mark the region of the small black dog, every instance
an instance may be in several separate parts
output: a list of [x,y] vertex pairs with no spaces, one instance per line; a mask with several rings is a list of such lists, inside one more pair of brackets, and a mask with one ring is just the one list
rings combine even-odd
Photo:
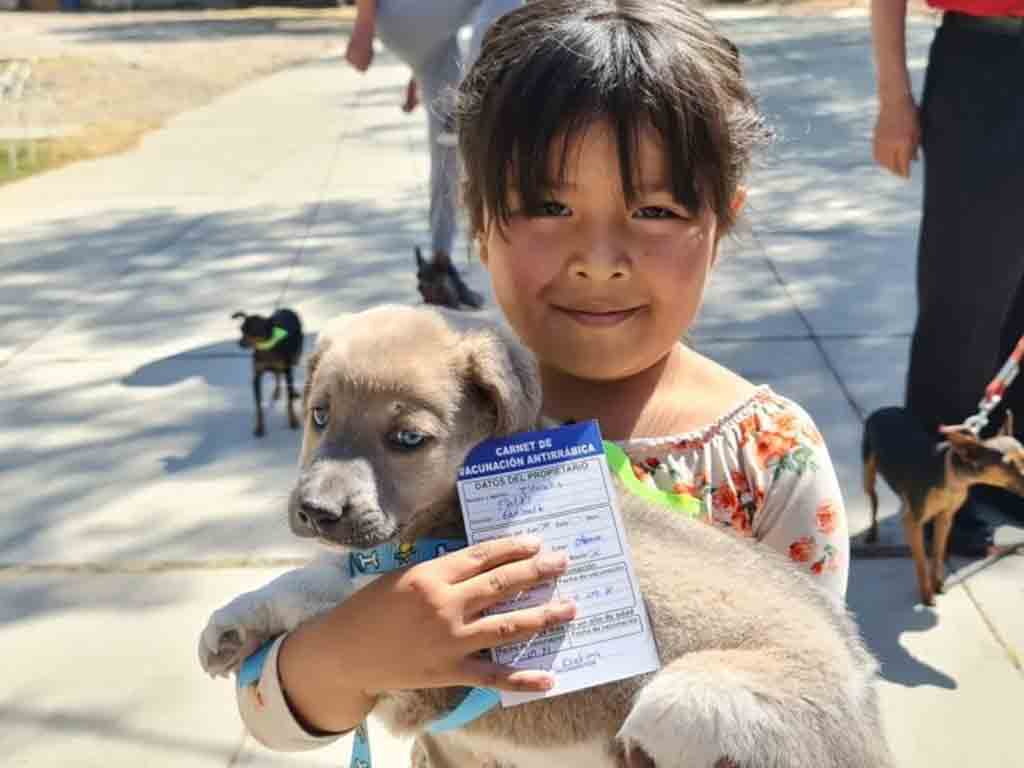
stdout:
[[289,426],[296,430],[299,425],[292,402],[300,397],[293,384],[293,367],[297,365],[303,350],[303,334],[301,322],[297,314],[290,309],[279,309],[268,318],[239,311],[232,315],[233,320],[242,318],[240,347],[253,349],[253,388],[256,410],[256,420],[254,435],[258,437],[265,434],[261,394],[261,378],[266,371],[274,373],[275,385],[272,398],[275,402],[280,397],[281,373],[285,377],[287,388],[287,407]]

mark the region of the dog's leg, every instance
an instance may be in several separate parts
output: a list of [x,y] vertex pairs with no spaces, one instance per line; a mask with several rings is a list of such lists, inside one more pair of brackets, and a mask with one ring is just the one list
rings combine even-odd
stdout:
[[906,542],[910,548],[914,562],[922,603],[928,606],[934,605],[933,585],[928,572],[928,562],[925,550],[923,524],[920,517],[912,506],[908,498],[903,496],[903,519]]
[[865,540],[869,543],[876,543],[879,537],[878,524],[878,498],[876,490],[877,462],[877,456],[872,452],[867,455],[863,463],[863,484],[864,490],[870,501],[871,507],[871,524]]
[[271,398],[273,402],[277,402],[279,400],[281,392],[281,373],[275,370],[272,374],[274,378],[274,387]]
[[256,417],[254,432],[255,436],[260,437],[265,434],[263,413],[262,406],[262,390],[261,383],[263,370],[254,367],[253,378],[253,391],[255,403]]
[[685,655],[662,669],[639,693],[618,736],[627,755],[639,749],[647,755],[634,765],[652,764],[658,768],[707,768],[734,763],[745,768],[877,768],[892,764],[882,749],[858,730],[857,723],[864,720],[861,692],[833,681],[821,679],[814,663],[802,660],[803,652],[779,648],[772,651],[732,649],[699,651]]
[[290,428],[295,429],[299,428],[299,422],[294,409],[294,401],[299,398],[299,394],[295,390],[293,378],[293,369],[289,365],[285,370],[285,375],[287,390],[287,401],[288,419]]
[[941,511],[934,519],[934,526],[932,547],[931,576],[934,593],[940,594],[944,591],[945,561],[949,537],[956,509],[950,509]]
[[348,597],[354,588],[347,572],[347,558],[337,555],[325,555],[309,565],[283,574],[259,589],[242,594],[212,614],[200,636],[198,649],[200,662],[206,672],[212,676],[229,674],[244,659],[268,640],[293,629],[308,619],[326,612]]

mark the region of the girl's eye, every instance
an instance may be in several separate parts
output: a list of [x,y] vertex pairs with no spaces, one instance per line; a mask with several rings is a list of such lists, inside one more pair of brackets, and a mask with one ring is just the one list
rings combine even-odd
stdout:
[[425,434],[415,430],[398,430],[390,436],[391,441],[396,447],[406,450],[413,450],[422,446],[429,437]]
[[642,219],[662,219],[679,218],[675,212],[667,208],[656,206],[648,206],[639,209],[635,212],[634,217]]
[[553,201],[544,201],[530,214],[535,217],[565,217],[570,215],[570,209],[566,206],[560,203]]
[[322,429],[327,426],[329,419],[329,412],[327,406],[314,406],[311,411],[312,419],[314,424],[318,429]]

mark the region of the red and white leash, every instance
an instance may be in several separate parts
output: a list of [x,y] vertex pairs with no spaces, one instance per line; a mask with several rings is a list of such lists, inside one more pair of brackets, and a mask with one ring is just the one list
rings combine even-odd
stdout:
[[976,436],[988,425],[989,415],[1001,401],[1007,389],[1019,373],[1021,361],[1024,356],[1024,335],[1017,343],[1013,351],[1003,366],[986,388],[977,413],[966,419],[962,424],[955,427],[943,427],[942,432],[955,431],[969,431]]

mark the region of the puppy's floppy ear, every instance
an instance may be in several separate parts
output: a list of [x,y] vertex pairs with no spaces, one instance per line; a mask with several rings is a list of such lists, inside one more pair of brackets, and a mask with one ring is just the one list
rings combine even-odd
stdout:
[[462,342],[467,352],[470,383],[482,390],[493,404],[496,412],[495,437],[535,428],[542,405],[542,395],[539,374],[534,358],[521,344],[504,334],[491,330],[468,333]]

